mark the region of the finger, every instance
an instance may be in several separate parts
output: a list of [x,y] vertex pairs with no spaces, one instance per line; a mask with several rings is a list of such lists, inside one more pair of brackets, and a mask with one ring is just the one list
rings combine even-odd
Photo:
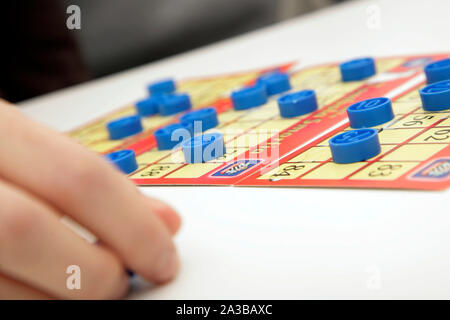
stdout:
[[176,234],[180,228],[181,224],[181,220],[179,216],[174,209],[164,202],[154,198],[149,198],[147,203],[151,211],[155,213],[165,224],[168,229],[172,235]]
[[17,281],[0,274],[0,300],[47,300],[51,298],[49,296],[41,292],[21,283]]
[[[111,298],[118,298],[126,293],[128,285],[128,280],[123,266],[115,255],[102,248],[89,244],[62,224],[57,216],[51,209],[25,193],[11,185],[0,181],[0,201],[2,208],[0,215],[0,272],[9,277],[33,287],[53,297],[66,298],[100,299]],[[68,281],[76,281],[75,286],[68,285]],[[68,268],[75,265],[77,270]],[[77,283],[81,285],[77,290]]]
[[[178,268],[178,258],[169,230],[148,204],[149,200],[139,192],[135,186],[123,175],[101,158],[66,137],[35,123],[10,107],[0,106],[0,134],[10,139],[0,139],[0,149],[9,151],[0,153],[0,174],[14,183],[44,199],[61,212],[65,213],[97,235],[100,240],[118,253],[127,266],[149,280],[156,282],[164,282],[170,280],[175,274]],[[166,221],[173,220],[174,211],[166,211]],[[34,162],[30,166],[30,158]]]

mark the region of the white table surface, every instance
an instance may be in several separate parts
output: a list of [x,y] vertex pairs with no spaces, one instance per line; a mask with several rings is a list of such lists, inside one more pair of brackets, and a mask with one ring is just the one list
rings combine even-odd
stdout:
[[[132,297],[156,299],[237,298],[277,299],[286,298],[450,298],[450,190],[440,192],[345,189],[198,187],[145,187],[142,191],[170,202],[181,213],[184,223],[176,239],[183,264],[178,278],[168,285],[135,293]],[[450,0],[381,0],[377,1],[352,1],[210,46],[22,103],[24,112],[36,119],[59,130],[67,130],[145,95],[145,84],[165,76],[174,76],[179,79],[262,67],[298,59],[302,66],[324,62],[336,61],[365,55],[382,56],[450,52]],[[380,28],[368,27],[369,14],[380,12]]]

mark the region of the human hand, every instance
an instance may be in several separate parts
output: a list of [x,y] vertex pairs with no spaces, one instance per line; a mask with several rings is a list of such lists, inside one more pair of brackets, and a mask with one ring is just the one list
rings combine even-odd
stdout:
[[[30,120],[12,105],[0,99],[0,299],[27,299],[60,298],[101,299],[120,298],[126,294],[129,282],[125,269],[129,268],[151,282],[162,283],[173,279],[178,269],[178,259],[172,237],[179,229],[180,219],[174,210],[162,202],[143,196],[128,179],[105,160],[66,137]],[[98,239],[98,244],[90,244],[60,221],[62,216],[67,216],[94,234]],[[81,289],[69,290],[65,283],[70,275],[65,272],[70,264],[79,266],[81,273]]]

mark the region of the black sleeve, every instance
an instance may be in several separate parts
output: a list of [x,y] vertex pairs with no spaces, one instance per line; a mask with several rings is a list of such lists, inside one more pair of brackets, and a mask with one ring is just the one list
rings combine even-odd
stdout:
[[0,82],[0,97],[15,102],[29,98],[84,81],[89,78],[88,73],[82,59],[73,34],[76,30],[69,30],[66,26],[66,10],[58,0],[28,0],[12,1],[6,0],[0,2],[1,34],[0,67],[1,71]]

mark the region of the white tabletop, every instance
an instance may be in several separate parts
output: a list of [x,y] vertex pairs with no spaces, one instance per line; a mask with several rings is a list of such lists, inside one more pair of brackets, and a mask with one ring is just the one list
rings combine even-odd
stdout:
[[[182,260],[182,268],[177,279],[168,285],[136,293],[133,297],[170,299],[259,298],[275,299],[286,298],[450,298],[450,190],[438,192],[422,191],[304,188],[169,187],[146,187],[141,191],[168,201],[181,212],[184,224],[176,239]],[[24,112],[36,119],[60,130],[67,130],[145,95],[145,86],[148,82],[166,76],[181,78],[257,68],[298,59],[301,66],[368,55],[381,56],[450,52],[450,0],[381,0],[377,1],[354,1],[184,54],[22,103]]]

